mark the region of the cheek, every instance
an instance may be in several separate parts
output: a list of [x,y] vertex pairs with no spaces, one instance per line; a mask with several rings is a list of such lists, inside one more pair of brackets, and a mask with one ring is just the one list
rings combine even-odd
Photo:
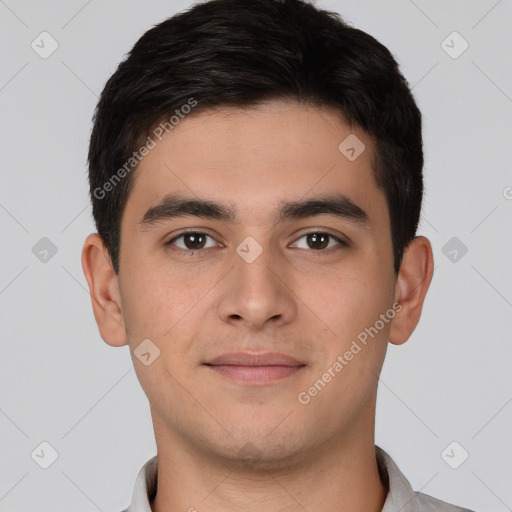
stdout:
[[172,305],[176,302],[176,297],[180,293],[175,289],[171,288],[166,280],[158,278],[156,274],[149,269],[145,269],[139,265],[136,269],[128,271],[127,284],[123,288],[122,302],[125,323],[132,339],[146,338],[158,337],[162,324],[168,323],[172,318],[174,309]]
[[126,286],[122,286],[123,292],[122,298],[124,319],[131,339],[136,340],[147,338],[163,341],[167,337],[172,337],[173,331],[177,332],[185,324],[197,316],[198,307],[211,287],[210,280],[214,280],[212,275],[199,277],[197,272],[193,276],[189,270],[167,264],[163,265],[145,265],[138,264],[132,266],[133,270],[127,272]]
[[392,282],[370,262],[366,263],[364,261],[360,264],[355,264],[348,268],[333,269],[329,272],[323,273],[315,273],[301,280],[301,286],[298,294],[316,315],[317,319],[321,319],[339,339],[344,340],[355,336],[363,329],[374,323],[390,306],[392,302],[392,293],[394,288]]

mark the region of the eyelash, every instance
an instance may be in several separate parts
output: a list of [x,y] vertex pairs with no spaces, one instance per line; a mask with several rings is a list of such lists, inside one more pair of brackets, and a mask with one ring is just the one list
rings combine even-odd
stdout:
[[[204,235],[212,239],[214,238],[205,232],[197,231],[187,231],[177,235],[164,244],[164,245],[169,247],[172,251],[183,253],[190,257],[196,256],[207,249],[185,249],[172,247],[172,244],[177,240],[187,235]],[[298,240],[309,235],[316,234],[326,235],[327,236],[339,243],[338,249],[339,247],[349,248],[349,243],[338,237],[330,233],[322,231],[311,231],[302,235],[293,243],[297,243]],[[326,249],[310,249],[308,250],[316,256],[326,252],[331,249],[336,249],[336,247],[330,247]]]

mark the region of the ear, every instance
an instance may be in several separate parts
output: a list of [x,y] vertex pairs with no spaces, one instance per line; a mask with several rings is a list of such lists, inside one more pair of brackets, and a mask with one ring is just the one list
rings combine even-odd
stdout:
[[405,250],[395,286],[395,301],[401,305],[400,310],[397,306],[395,317],[392,322],[389,338],[390,342],[396,345],[404,344],[411,335],[419,321],[425,297],[433,275],[433,257],[431,244],[425,236],[414,237]]
[[111,260],[101,238],[98,233],[92,233],[86,239],[82,251],[82,267],[89,287],[94,315],[102,338],[108,344],[112,346],[122,346],[127,344],[127,336],[122,312],[120,295],[118,287],[117,277],[113,269]]

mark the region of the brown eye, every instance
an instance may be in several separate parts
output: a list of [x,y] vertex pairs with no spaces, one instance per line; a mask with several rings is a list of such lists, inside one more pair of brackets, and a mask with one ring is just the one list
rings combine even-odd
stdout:
[[[312,232],[304,235],[297,240],[306,239],[306,246],[302,245],[303,246],[297,245],[298,241],[293,244],[300,248],[308,249],[312,249],[317,251],[321,251],[329,248],[329,249],[337,245],[340,246],[348,247],[348,243],[341,239],[329,233],[323,232]],[[330,242],[332,241],[336,242],[333,244]]]
[[307,235],[307,242],[311,249],[325,249],[328,245],[330,236],[323,233],[311,233]]
[[[217,245],[216,241],[209,235],[205,233],[199,232],[186,232],[180,234],[173,238],[165,244],[170,246],[174,245],[180,250],[190,252],[207,248],[209,248],[205,246],[208,238],[214,242],[208,247],[213,247]],[[176,242],[182,238],[182,242],[176,244]]]
[[190,233],[183,236],[185,246],[189,249],[199,249],[203,248],[207,237],[203,234],[197,233]]

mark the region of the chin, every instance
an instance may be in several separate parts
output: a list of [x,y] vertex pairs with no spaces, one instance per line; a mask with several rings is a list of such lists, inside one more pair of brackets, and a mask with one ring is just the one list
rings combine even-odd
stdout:
[[212,454],[216,460],[223,459],[230,468],[237,471],[265,472],[291,468],[295,463],[299,463],[305,456],[304,440],[296,438],[295,432],[281,430],[276,434],[276,423],[275,418],[271,426],[263,432],[261,424],[243,426],[239,423],[239,427],[236,432],[229,428],[230,434],[214,443],[210,444]]
[[235,468],[239,473],[244,471],[267,473],[270,471],[284,470],[283,469],[289,470],[293,464],[298,458],[298,454],[289,447],[280,446],[279,448],[273,447],[267,444],[263,450],[259,449],[256,445],[248,441],[242,448],[235,452],[230,452],[228,456],[230,465]]

